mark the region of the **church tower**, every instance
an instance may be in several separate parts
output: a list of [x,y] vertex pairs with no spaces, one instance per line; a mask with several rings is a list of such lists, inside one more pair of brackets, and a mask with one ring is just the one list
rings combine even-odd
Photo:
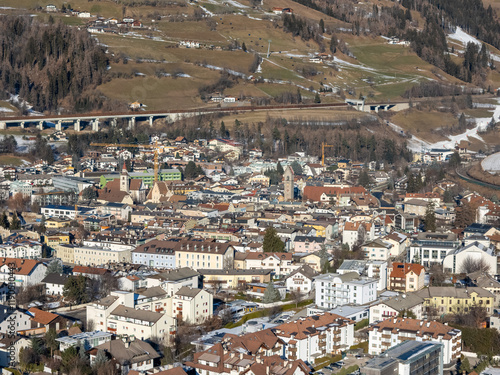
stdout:
[[125,162],[124,162],[121,173],[120,174],[120,191],[130,192],[129,191],[129,177]]
[[289,166],[288,165],[284,172],[283,176],[284,190],[284,200],[287,201],[292,201],[294,198],[294,174],[293,169]]

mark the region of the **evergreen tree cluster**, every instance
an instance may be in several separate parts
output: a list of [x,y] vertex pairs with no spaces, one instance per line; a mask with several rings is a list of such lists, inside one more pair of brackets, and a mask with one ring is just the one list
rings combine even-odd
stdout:
[[[14,95],[18,94],[22,98],[32,104],[37,111],[56,111],[64,100],[64,108],[75,110],[86,96],[86,91],[103,82],[106,72],[108,61],[103,48],[89,35],[87,31],[69,27],[60,22],[53,24],[43,24],[34,17],[24,16],[5,16],[0,16],[0,90]],[[81,110],[95,109],[90,103]]]
[[299,36],[302,40],[307,40],[314,39],[321,43],[321,39],[320,35],[322,34],[320,26],[316,23],[310,22],[305,18],[296,16],[294,14],[290,15],[284,15],[283,20],[283,26],[286,31],[292,33],[293,36]]

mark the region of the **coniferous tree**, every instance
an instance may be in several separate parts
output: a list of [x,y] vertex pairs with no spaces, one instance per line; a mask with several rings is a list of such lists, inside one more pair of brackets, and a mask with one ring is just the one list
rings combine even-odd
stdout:
[[264,252],[284,252],[285,248],[285,244],[284,243],[279,237],[277,234],[276,229],[271,226],[267,228],[265,232],[263,244],[263,248]]
[[263,303],[271,303],[279,301],[281,298],[279,291],[275,288],[272,282],[270,282],[267,287],[264,293],[262,300]]
[[370,185],[371,181],[371,178],[365,168],[360,174],[358,180],[358,184],[366,188],[367,187]]
[[277,171],[279,178],[281,178],[283,176],[284,172],[284,170],[280,162],[278,162],[277,165],[276,171]]
[[426,212],[424,218],[424,225],[425,231],[429,231],[433,232],[436,231],[436,218],[434,208],[434,204],[431,200],[427,205]]
[[1,226],[6,229],[9,229],[10,227],[10,223],[7,216],[5,211],[4,210],[0,219],[0,226]]
[[11,223],[10,224],[10,228],[14,230],[22,229],[21,228],[21,223],[18,217],[17,212],[14,211]]

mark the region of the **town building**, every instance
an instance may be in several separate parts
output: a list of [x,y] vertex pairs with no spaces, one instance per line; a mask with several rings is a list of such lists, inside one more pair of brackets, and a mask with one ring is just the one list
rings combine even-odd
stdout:
[[358,305],[362,305],[373,302],[377,299],[377,286],[378,280],[376,279],[359,276],[355,271],[343,274],[335,274],[329,273],[318,276],[314,279],[315,287],[315,302],[318,308],[326,309],[330,309],[340,305],[353,304]]
[[404,341],[391,347],[380,355],[370,360],[361,368],[360,373],[363,375],[388,375],[397,374],[401,375],[424,374],[443,375],[443,345],[432,342]]
[[290,360],[295,360],[299,359],[309,363],[314,363],[315,359],[330,355],[340,354],[338,353],[349,348],[354,344],[354,321],[345,318],[341,316],[329,313],[326,313],[299,319],[288,323],[285,323],[273,328],[273,331],[277,337],[286,343],[285,350],[285,356]]
[[393,318],[371,324],[369,328],[369,342],[368,353],[372,355],[379,355],[395,345],[408,340],[425,342],[429,341],[433,342],[437,342],[443,345],[443,360],[445,365],[455,363],[460,358],[461,352],[462,338],[461,331],[445,324],[434,321],[403,318]]
[[173,295],[172,306],[173,310],[172,315],[180,321],[184,321],[191,324],[202,323],[208,318],[213,315],[213,295],[205,290],[196,288],[182,287]]
[[389,278],[387,284],[388,290],[398,291],[403,293],[408,292],[417,291],[424,288],[425,274],[425,270],[423,266],[419,264],[409,263],[402,263],[394,262],[388,268],[388,276]]
[[413,292],[408,294],[404,294],[383,300],[378,303],[371,305],[369,311],[369,323],[371,324],[378,321],[382,321],[386,319],[393,318],[400,316],[413,317],[416,319],[423,319],[425,315],[424,310],[424,299]]
[[485,289],[478,287],[457,288],[455,287],[429,287],[416,292],[419,296],[424,299],[425,312],[427,317],[431,318],[447,314],[456,314],[467,313],[471,307],[476,306],[484,307],[488,316],[492,314],[495,299],[495,295]]

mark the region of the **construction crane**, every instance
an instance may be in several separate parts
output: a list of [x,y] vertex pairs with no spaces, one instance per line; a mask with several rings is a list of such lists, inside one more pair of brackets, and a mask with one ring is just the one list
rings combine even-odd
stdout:
[[322,163],[321,163],[324,168],[325,164],[325,147],[335,147],[332,145],[327,144],[324,142],[322,142]]
[[91,143],[90,146],[112,147],[135,148],[141,148],[139,147],[145,148],[154,149],[154,182],[158,181],[159,164],[158,157],[159,152],[158,151],[159,147],[156,141],[153,145],[145,144],[119,144],[97,143]]

